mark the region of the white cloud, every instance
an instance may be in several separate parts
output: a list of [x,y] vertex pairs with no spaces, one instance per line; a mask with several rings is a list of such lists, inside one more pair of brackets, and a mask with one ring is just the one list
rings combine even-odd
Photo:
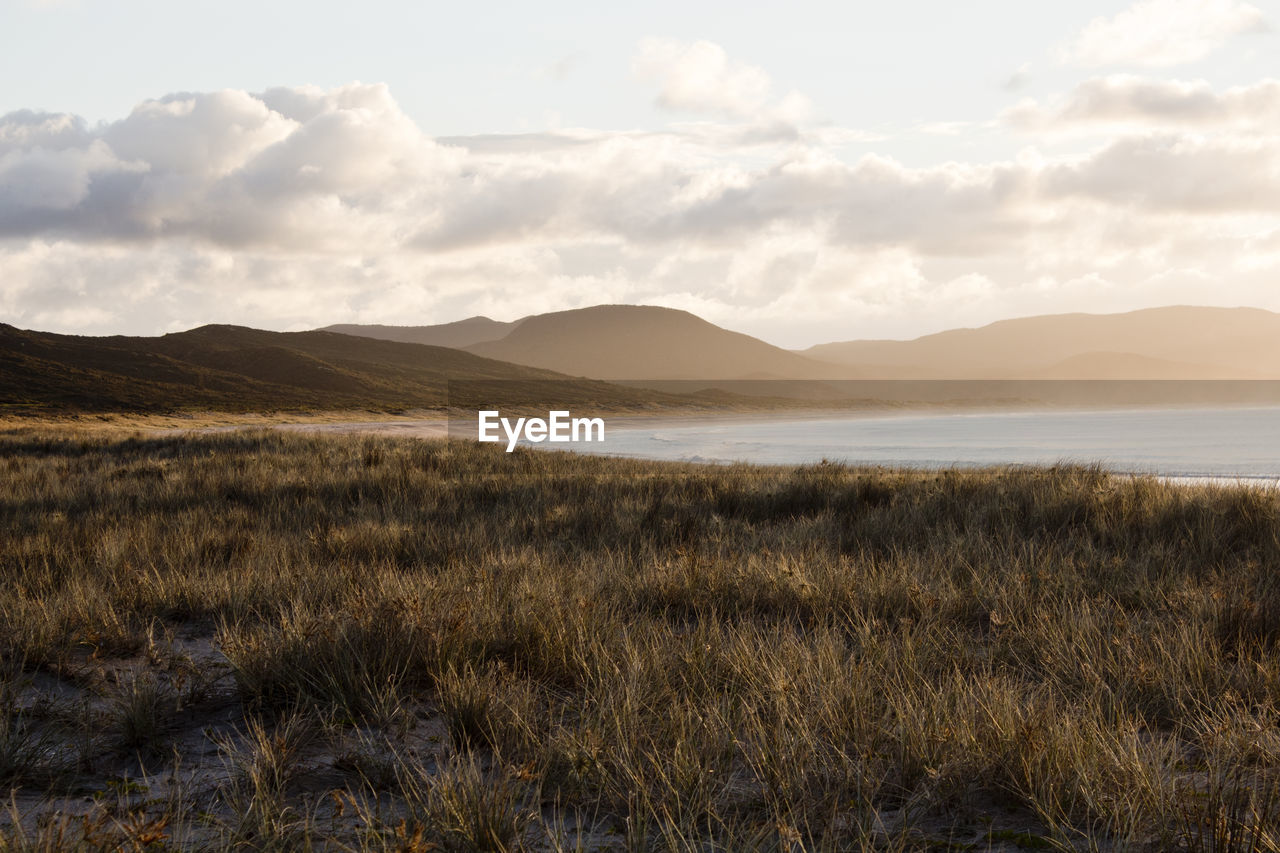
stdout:
[[1256,6],[1236,0],[1142,0],[1112,18],[1100,17],[1093,19],[1064,51],[1065,60],[1087,67],[1118,65],[1153,67],[1167,67],[1196,61],[1207,56],[1240,33],[1263,31],[1267,26],[1266,18]]
[[1225,214],[1280,210],[1280,154],[1275,139],[1211,139],[1170,135],[1156,135],[1120,139],[1080,162],[1054,165],[1047,170],[1043,180],[1047,196],[1077,196],[1117,205],[1138,206],[1159,213]]
[[632,64],[633,73],[642,79],[654,81],[660,86],[657,105],[670,110],[713,115],[732,119],[796,124],[808,119],[812,105],[804,95],[793,90],[780,97],[775,96],[771,77],[760,68],[730,59],[722,47],[709,41],[686,43],[668,39],[647,39],[642,41]]
[[1002,86],[1005,91],[1010,92],[1015,92],[1023,89],[1028,85],[1031,80],[1032,74],[1032,67],[1030,63],[1023,63],[1019,68],[1007,77]]
[[23,112],[0,117],[0,235],[49,234],[87,239],[142,240],[188,236],[227,246],[263,245],[323,252],[373,245],[391,248],[409,225],[408,210],[428,220],[437,179],[457,175],[459,153],[431,141],[403,114],[383,86],[355,85],[326,92],[317,89],[273,90],[259,96],[237,91],[175,94],[141,104],[126,118],[89,130],[81,120]]
[[0,153],[12,150],[38,148],[58,150],[86,145],[92,139],[83,118],[66,114],[45,113],[29,110],[21,110],[5,115],[0,126]]
[[244,92],[224,91],[205,94],[176,94],[142,103],[124,120],[113,123],[100,134],[102,139],[121,160],[146,163],[154,173],[169,175],[183,174],[198,180],[215,180],[229,173],[266,148],[285,139],[298,128],[298,123],[270,110],[262,100]]
[[1280,80],[1270,79],[1217,92],[1205,81],[1164,80],[1128,75],[1113,75],[1087,80],[1058,102],[1046,106],[1029,98],[1004,113],[1003,120],[1016,129],[1039,131],[1090,131],[1141,130],[1149,128],[1235,128],[1280,133]]
[[27,226],[37,225],[42,217],[54,217],[57,213],[74,211],[87,200],[91,183],[96,176],[109,173],[126,174],[142,171],[142,167],[121,161],[102,140],[94,140],[83,147],[55,149],[36,147],[23,151],[10,151],[0,156],[0,230],[8,223],[19,224],[20,218],[27,217]]
[[1270,88],[1205,95],[1200,84],[1174,84],[1152,95],[1146,82],[1118,78],[1046,110],[1059,122],[1107,115],[1196,116],[1205,132],[1125,135],[1070,159],[1030,151],[1014,160],[910,166],[878,154],[849,161],[836,155],[843,130],[750,138],[754,124],[701,122],[654,133],[581,131],[438,140],[421,133],[382,86],[175,94],[146,102],[120,120],[91,128],[76,117],[25,112],[0,117],[0,319],[21,325],[85,332],[153,332],[217,321],[296,329],[333,322],[437,322],[477,313],[507,317],[606,301],[695,306],[710,319],[760,333],[788,318],[793,334],[769,336],[793,344],[876,332],[874,325],[896,316],[927,325],[1044,310],[1052,298],[1037,282],[1108,282],[1062,291],[1124,308],[1132,291],[1156,302],[1170,270],[1221,271],[1225,283],[1213,293],[1242,303],[1269,304],[1280,259],[1270,234],[1280,233],[1280,130],[1223,118],[1255,111]]

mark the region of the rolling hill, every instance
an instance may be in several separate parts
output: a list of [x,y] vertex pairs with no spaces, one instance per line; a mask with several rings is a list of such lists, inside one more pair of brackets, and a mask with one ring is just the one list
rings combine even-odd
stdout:
[[[83,337],[22,330],[0,323],[0,404],[11,410],[60,408],[96,411],[169,411],[182,408],[250,411],[359,408],[385,410],[445,406],[449,380],[500,381],[503,399],[534,404],[548,396],[535,384],[590,377],[552,392],[556,398],[602,406],[713,405],[706,393],[714,386],[735,395],[806,399],[892,399],[921,391],[798,383],[796,389],[758,380],[1043,380],[1280,379],[1280,314],[1249,308],[1168,307],[1108,315],[1070,314],[1006,320],[975,329],[957,329],[906,341],[866,340],[820,345],[798,354],[714,325],[684,311],[647,306],[607,305],[533,316],[507,324],[482,318],[426,327],[336,327],[362,330],[360,336],[320,330],[287,334],[219,324],[157,337]],[[459,343],[459,348],[381,339],[378,334],[427,337]],[[654,382],[652,390],[619,387],[600,380]],[[692,387],[664,387],[659,380],[695,380]],[[491,381],[479,397],[497,393]],[[503,334],[499,339],[473,341],[491,334]]]
[[569,374],[607,380],[711,379],[757,379],[840,378],[858,375],[855,370],[814,360],[771,345],[747,335],[728,331],[685,311],[651,306],[608,305],[530,316],[499,340],[469,345],[464,349],[478,355]]
[[457,348],[462,348],[474,344],[500,339],[514,329],[521,321],[501,322],[482,316],[476,316],[459,321],[429,326],[408,326],[341,324],[327,326],[320,330],[376,339]]
[[[217,324],[157,337],[86,337],[27,331],[0,323],[0,402],[8,408],[60,408],[103,411],[169,411],[179,409],[207,409],[241,411],[359,408],[386,410],[445,405],[449,380],[496,380],[531,384],[567,379],[549,371],[509,364],[449,348],[368,339],[320,331],[284,333]],[[643,396],[641,392],[599,384],[592,390],[609,402],[623,402]]]
[[1001,321],[980,328],[951,330],[907,341],[863,340],[818,345],[799,353],[812,358],[856,367],[868,378],[986,379],[1280,379],[1280,314],[1259,309],[1174,306],[1114,314],[1072,314],[1039,316]]

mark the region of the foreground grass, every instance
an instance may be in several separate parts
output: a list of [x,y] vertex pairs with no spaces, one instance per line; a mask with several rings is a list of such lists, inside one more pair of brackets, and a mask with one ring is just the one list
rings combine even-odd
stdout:
[[1177,487],[1085,469],[906,472],[821,465],[795,469],[681,466],[435,442],[251,432],[153,438],[21,429],[1,435],[0,784],[11,804],[0,821],[0,850],[216,848],[425,850],[602,849],[1277,849],[1280,775],[1280,497],[1258,489]]

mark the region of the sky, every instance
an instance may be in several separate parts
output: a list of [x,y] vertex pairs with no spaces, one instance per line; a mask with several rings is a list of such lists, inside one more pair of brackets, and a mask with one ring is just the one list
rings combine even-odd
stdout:
[[603,303],[665,304],[789,348],[855,338],[905,338],[1017,316],[1186,304],[1280,308],[1280,1],[1156,0],[1038,4],[1011,2],[682,3],[332,3],[285,0],[0,0],[0,323],[75,334],[159,334],[216,322],[290,331],[347,322],[425,325],[481,314],[500,320]]

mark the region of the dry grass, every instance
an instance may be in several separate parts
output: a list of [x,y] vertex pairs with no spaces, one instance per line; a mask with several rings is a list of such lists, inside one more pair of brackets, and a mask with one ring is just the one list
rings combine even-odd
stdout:
[[151,431],[174,430],[205,430],[227,428],[256,428],[283,425],[303,426],[338,425],[349,423],[388,422],[420,423],[426,420],[444,422],[447,416],[439,409],[416,409],[399,412],[372,411],[367,409],[265,412],[207,411],[196,410],[168,413],[62,411],[35,416],[0,412],[0,429],[26,433],[41,427],[53,427],[60,430],[72,429],[81,434],[128,434],[141,430]]
[[683,466],[422,441],[244,432],[158,438],[22,428],[2,436],[0,651],[8,665],[0,695],[0,784],[13,791],[0,849],[56,849],[98,835],[123,849],[198,848],[427,850],[598,849],[1276,849],[1280,806],[1280,496],[1249,488],[1183,488],[1076,467],[978,472]]

